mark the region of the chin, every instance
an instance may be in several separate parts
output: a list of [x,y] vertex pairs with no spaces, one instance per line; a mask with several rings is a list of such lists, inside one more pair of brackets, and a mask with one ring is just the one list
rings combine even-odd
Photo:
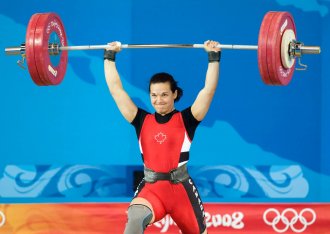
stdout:
[[172,111],[167,107],[163,106],[158,106],[156,109],[154,106],[155,111],[159,114],[164,115]]
[[167,113],[167,112],[161,109],[156,109],[156,112],[159,114],[163,115]]
[[166,112],[158,110],[156,110],[157,113],[163,115],[165,112],[166,114]]

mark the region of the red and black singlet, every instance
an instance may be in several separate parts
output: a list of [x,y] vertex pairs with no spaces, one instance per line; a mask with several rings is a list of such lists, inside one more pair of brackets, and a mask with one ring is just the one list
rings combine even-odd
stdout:
[[[197,127],[200,122],[193,117],[190,107],[180,112],[175,110],[164,116],[157,114],[151,114],[139,108],[135,118],[132,123],[136,130],[143,161],[146,167],[156,172],[160,172],[167,173],[186,163],[189,159],[189,149]],[[155,221],[162,219],[166,214],[170,214],[182,233],[199,234],[203,232],[206,227],[204,217],[205,217],[204,208],[199,194],[193,180],[189,176],[189,179],[180,183],[173,184],[169,181],[160,180],[154,183],[148,183],[143,179],[140,183],[134,196],[146,199],[152,206],[155,217]]]

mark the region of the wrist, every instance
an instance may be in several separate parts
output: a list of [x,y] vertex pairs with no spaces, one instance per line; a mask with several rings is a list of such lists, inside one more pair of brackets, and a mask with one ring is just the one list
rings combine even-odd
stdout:
[[114,62],[115,62],[116,54],[116,52],[112,50],[104,50],[104,60],[108,60]]
[[208,54],[208,59],[209,63],[216,62],[220,62],[221,56],[221,51],[216,51],[218,52],[214,51],[209,51]]

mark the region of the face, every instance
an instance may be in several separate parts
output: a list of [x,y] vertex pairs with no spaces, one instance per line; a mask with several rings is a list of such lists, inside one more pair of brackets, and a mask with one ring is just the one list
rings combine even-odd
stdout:
[[151,103],[153,106],[156,112],[162,115],[164,115],[170,113],[174,108],[174,101],[177,96],[177,90],[173,93],[171,90],[169,81],[164,83],[155,83],[150,85],[150,95]]

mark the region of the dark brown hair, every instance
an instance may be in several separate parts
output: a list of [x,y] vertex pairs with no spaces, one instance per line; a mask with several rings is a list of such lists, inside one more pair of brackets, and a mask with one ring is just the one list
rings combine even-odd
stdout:
[[175,102],[179,101],[183,94],[183,90],[177,85],[177,81],[174,80],[173,76],[167,73],[163,72],[159,73],[157,73],[152,76],[149,83],[149,91],[150,93],[150,88],[151,84],[160,83],[166,83],[166,82],[170,83],[170,87],[172,92],[174,93],[177,89],[177,96],[175,100],[174,100]]

